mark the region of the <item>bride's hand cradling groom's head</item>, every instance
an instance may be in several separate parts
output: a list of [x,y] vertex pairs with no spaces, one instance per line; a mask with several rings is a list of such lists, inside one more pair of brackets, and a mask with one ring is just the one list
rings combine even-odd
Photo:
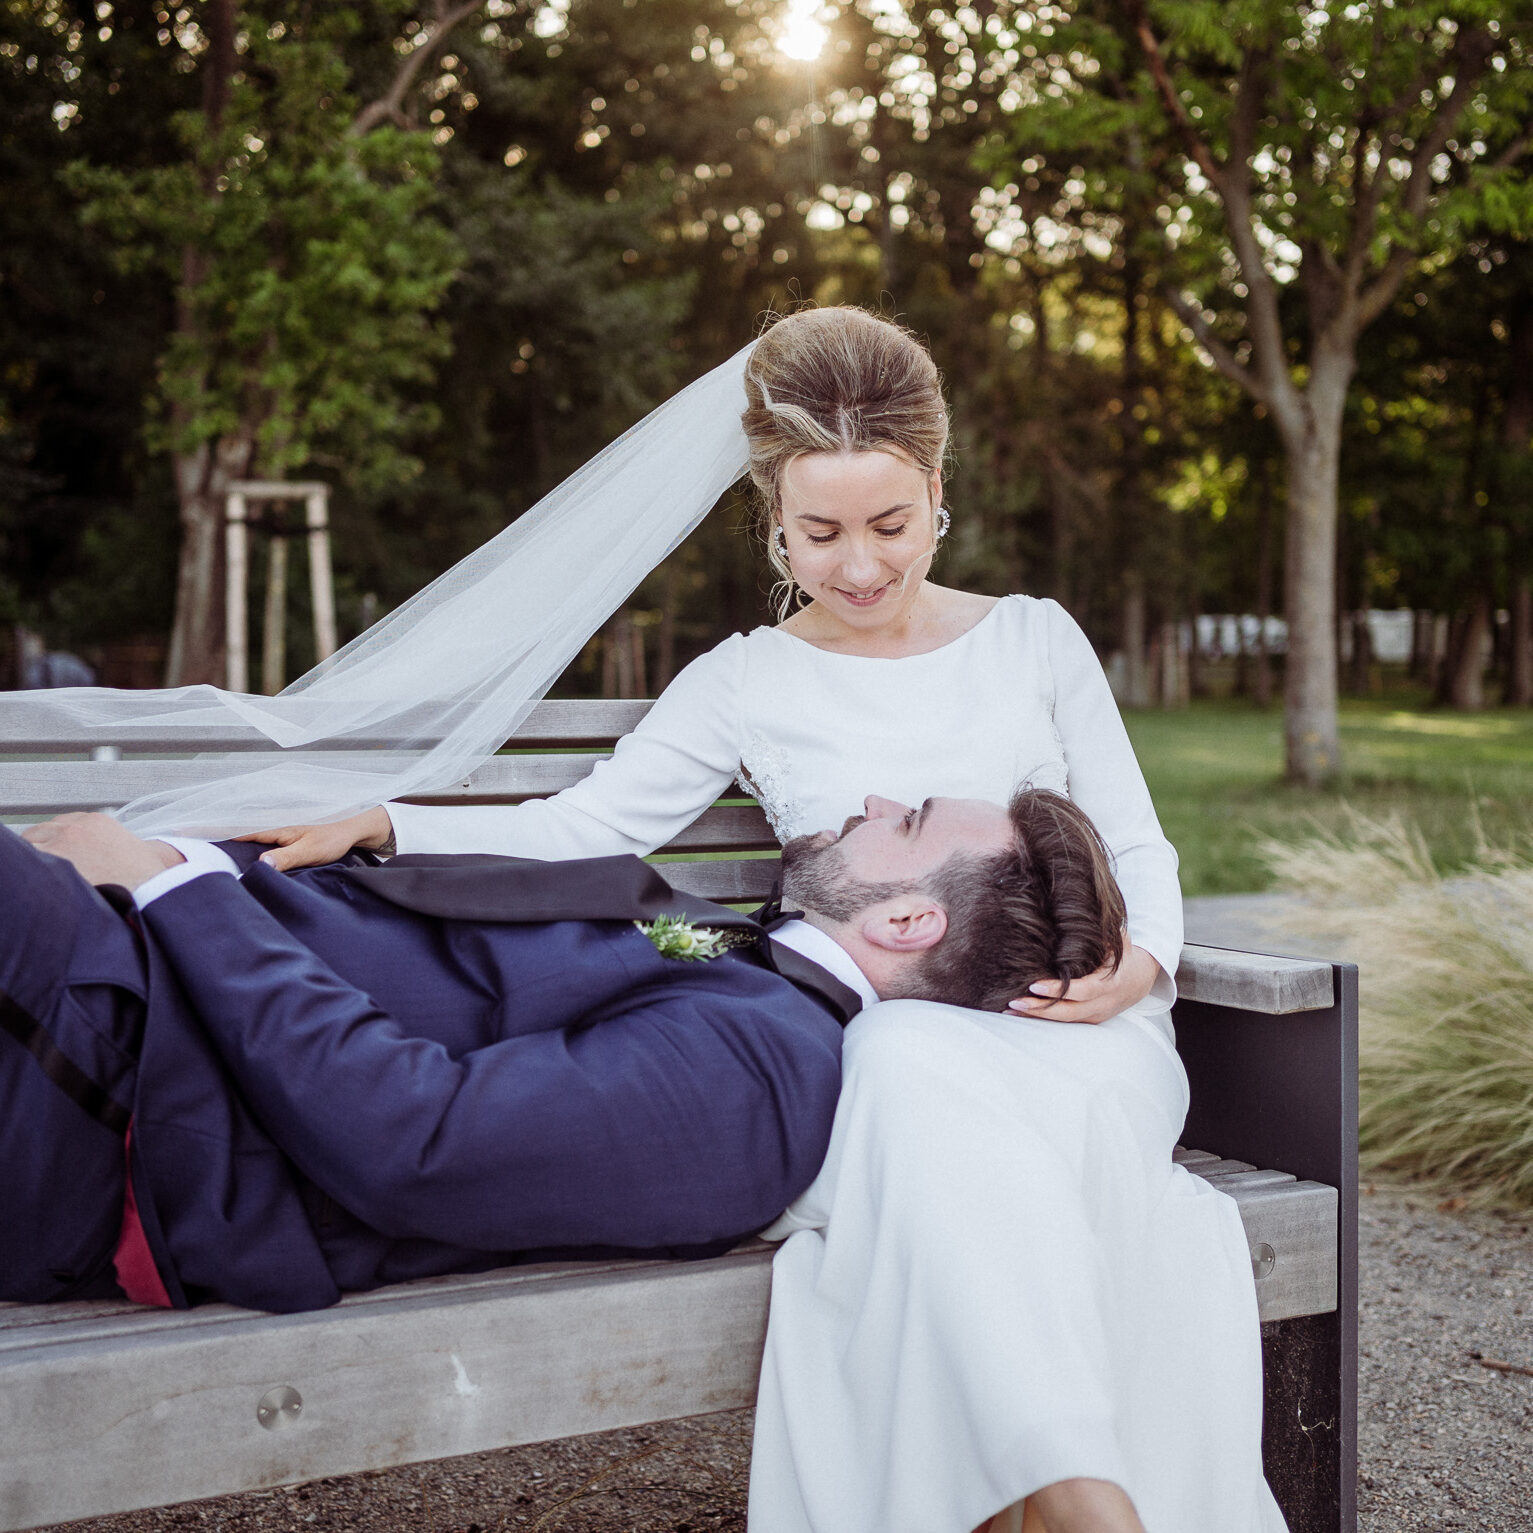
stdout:
[[1033,982],[1029,987],[1030,994],[1012,999],[1008,1008],[1017,1015],[1043,1020],[1099,1024],[1145,999],[1160,976],[1160,965],[1146,950],[1126,944],[1121,962],[1107,965],[1067,985],[1057,977]]

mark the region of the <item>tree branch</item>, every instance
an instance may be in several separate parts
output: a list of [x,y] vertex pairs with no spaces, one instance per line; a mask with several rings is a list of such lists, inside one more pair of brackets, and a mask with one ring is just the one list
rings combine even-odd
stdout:
[[1270,407],[1272,402],[1264,380],[1251,368],[1239,360],[1227,343],[1215,334],[1205,315],[1198,306],[1172,287],[1164,286],[1160,291],[1165,302],[1192,332],[1197,342],[1209,356],[1218,370],[1238,385],[1259,402]]
[[1433,160],[1442,152],[1467,100],[1474,92],[1496,46],[1496,41],[1487,30],[1460,36],[1450,56],[1450,62],[1456,64],[1454,86],[1435,114],[1428,131],[1419,143],[1412,159],[1411,173],[1406,185],[1404,210],[1411,219],[1421,219],[1431,193],[1430,167]]
[[[1124,8],[1132,24],[1164,109],[1198,167],[1219,196],[1235,257],[1247,290],[1246,306],[1256,364],[1255,370],[1239,363],[1205,327],[1201,333],[1195,320],[1170,300],[1223,372],[1275,409],[1275,401],[1288,384],[1277,290],[1253,228],[1254,210],[1249,165],[1264,100],[1263,79],[1267,59],[1262,52],[1248,52],[1242,62],[1231,120],[1230,154],[1221,166],[1195,126],[1176,91],[1170,71],[1141,0],[1124,0]],[[1220,357],[1221,348],[1229,364],[1239,371],[1231,372]]]
[[1354,334],[1359,334],[1385,312],[1393,301],[1407,274],[1415,262],[1415,252],[1402,248],[1395,248],[1391,253],[1376,279],[1358,294],[1353,311]]
[[435,15],[425,26],[423,39],[402,60],[391,83],[383,95],[361,108],[348,129],[348,136],[362,137],[387,120],[404,126],[403,103],[427,62],[437,54],[451,32],[481,8],[482,0],[462,0],[455,5],[449,0],[435,0]]
[[1242,62],[1231,121],[1230,156],[1221,193],[1232,244],[1248,294],[1246,307],[1257,369],[1269,394],[1275,396],[1288,382],[1278,290],[1255,232],[1255,212],[1250,165],[1264,100],[1263,77],[1267,59],[1263,53],[1248,53]]
[[1528,149],[1533,142],[1533,130],[1527,130],[1520,135],[1490,163],[1492,169],[1509,169]]
[[1360,126],[1354,152],[1354,212],[1343,269],[1345,290],[1349,297],[1358,292],[1377,225],[1378,211],[1388,173],[1385,163],[1386,151],[1382,136],[1376,140],[1380,163],[1371,174],[1367,171],[1366,162],[1370,144],[1375,142],[1371,128]]
[[1188,113],[1177,92],[1164,56],[1144,8],[1143,0],[1124,0],[1124,10],[1132,24],[1164,109],[1183,140],[1186,150],[1206,178],[1222,192],[1223,171]]
[[[1432,187],[1430,167],[1443,150],[1466,103],[1476,89],[1498,44],[1490,32],[1482,30],[1458,36],[1448,62],[1455,67],[1453,88],[1439,106],[1425,135],[1419,140],[1411,161],[1402,207],[1409,220],[1419,222],[1425,214]],[[1388,309],[1416,258],[1413,251],[1398,247],[1392,251],[1376,279],[1358,292],[1351,318],[1355,335]]]

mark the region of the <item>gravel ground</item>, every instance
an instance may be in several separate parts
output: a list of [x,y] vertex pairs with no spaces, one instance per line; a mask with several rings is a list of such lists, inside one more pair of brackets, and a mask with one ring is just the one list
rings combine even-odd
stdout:
[[[1415,1533],[1419,1530],[1459,1529],[1520,1533],[1533,1525],[1533,1219],[1463,1211],[1423,1196],[1381,1189],[1362,1199],[1360,1398],[1360,1527],[1364,1533]],[[1486,1361],[1509,1363],[1523,1372],[1488,1368]]]
[[[1448,1529],[1490,1533],[1533,1533],[1533,1375],[1483,1367],[1485,1359],[1533,1368],[1533,1220],[1460,1210],[1408,1192],[1380,1188],[1362,1198],[1362,1333],[1360,1380],[1360,1533],[1424,1533]],[[156,1533],[181,1528],[263,1533],[341,1533],[514,1533],[707,1533],[743,1530],[751,1413],[737,1412],[674,1423],[74,1524],[74,1533]]]

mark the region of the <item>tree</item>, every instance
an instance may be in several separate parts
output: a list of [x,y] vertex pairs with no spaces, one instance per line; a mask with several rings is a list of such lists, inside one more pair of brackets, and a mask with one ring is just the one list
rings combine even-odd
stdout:
[[[111,26],[99,24],[93,7],[36,2],[0,7],[0,89],[6,102],[0,131],[0,502],[0,618],[40,628],[52,647],[87,645],[101,637],[153,631],[170,611],[170,571],[161,549],[176,536],[169,482],[148,462],[142,435],[142,411],[171,304],[170,284],[155,273],[123,273],[101,241],[81,238],[77,200],[62,183],[67,165],[84,154],[105,165],[135,170],[172,151],[168,119],[191,100],[187,79],[160,68],[151,7],[133,0],[117,6]],[[138,81],[136,92],[123,93],[124,80]]]
[[1498,649],[1505,702],[1526,706],[1533,698],[1533,606],[1528,593],[1533,562],[1533,241],[1473,235],[1451,259],[1411,284],[1362,349],[1349,417],[1345,495],[1379,521],[1372,581],[1382,598],[1449,618],[1447,653],[1427,677],[1443,701],[1462,708],[1485,705],[1484,670],[1497,608],[1511,614]]
[[[178,116],[179,156],[142,171],[81,162],[73,183],[88,199],[85,216],[118,240],[127,261],[166,270],[176,283],[175,323],[161,358],[154,443],[171,454],[182,529],[176,604],[166,682],[223,681],[222,518],[227,484],[246,475],[276,477],[325,455],[376,481],[411,468],[404,444],[430,413],[407,402],[404,386],[424,378],[446,347],[431,317],[453,279],[457,245],[430,211],[437,157],[431,133],[410,127],[404,103],[449,33],[480,5],[436,0],[423,20],[398,3],[305,9],[211,0],[198,14],[168,30],[201,83],[201,105]],[[356,87],[381,56],[390,63],[378,96],[360,105]]]
[[1419,5],[1362,0],[1334,11],[1310,0],[1126,0],[1121,6],[1086,0],[1069,8],[1032,4],[1016,8],[1033,60],[1009,139],[1100,164],[1103,143],[1117,147],[1123,170],[1082,180],[1082,200],[1113,203],[1126,180],[1142,176],[1155,187],[1162,294],[1215,366],[1259,404],[1282,443],[1287,479],[1285,583],[1289,636],[1285,689],[1285,755],[1289,777],[1314,786],[1338,772],[1335,570],[1340,453],[1345,409],[1361,336],[1390,306],[1408,275],[1452,248],[1468,221],[1520,228],[1533,221],[1533,193],[1525,174],[1533,17],[1474,0]]

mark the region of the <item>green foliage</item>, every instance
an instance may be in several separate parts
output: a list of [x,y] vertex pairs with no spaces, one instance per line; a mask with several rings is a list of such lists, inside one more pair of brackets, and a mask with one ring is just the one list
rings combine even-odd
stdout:
[[[986,152],[997,179],[1009,179],[1016,157],[1040,152],[1079,173],[1074,202],[1056,212],[1070,218],[1153,189],[1159,254],[1174,261],[1177,281],[1228,312],[1229,334],[1238,338],[1244,291],[1226,215],[1244,223],[1240,207],[1221,200],[1189,148],[1194,137],[1247,194],[1267,269],[1280,285],[1354,255],[1376,273],[1396,247],[1426,258],[1473,231],[1521,232],[1533,216],[1533,190],[1525,171],[1497,162],[1522,134],[1533,98],[1533,17],[1470,0],[1423,4],[1362,3],[1327,9],[1304,0],[1244,0],[1215,6],[1204,0],[1152,0],[1146,7],[1184,123],[1173,123],[1148,62],[1132,38],[1130,8],[1082,0],[1068,7],[1022,6],[1040,46],[1018,110]],[[1240,127],[1240,103],[1254,102],[1253,120]],[[1455,83],[1471,79],[1475,85],[1455,96]]]
[[447,350],[446,334],[431,319],[452,280],[460,249],[435,210],[437,155],[428,135],[385,126],[359,138],[348,133],[355,105],[337,40],[319,25],[312,37],[252,27],[221,124],[211,125],[202,111],[183,111],[175,122],[181,157],[141,171],[75,163],[70,185],[86,199],[82,218],[116,240],[126,266],[154,266],[179,282],[184,322],[170,338],[160,364],[161,407],[151,445],[181,455],[217,437],[249,434],[261,473],[279,477],[324,453],[366,484],[387,481],[413,466],[400,445],[432,423],[429,406],[407,404],[400,386],[424,380]]
[[[158,277],[120,271],[104,241],[81,234],[76,200],[63,183],[64,166],[85,154],[103,164],[135,168],[173,149],[166,124],[191,98],[188,77],[157,68],[161,54],[148,5],[132,0],[117,7],[117,25],[101,28],[91,6],[40,2],[0,6],[0,326],[0,621],[19,620],[44,631],[52,645],[68,646],[164,626],[169,619],[169,580],[175,549],[173,510],[165,477],[147,460],[142,431],[144,398],[150,393],[170,305],[169,284]],[[140,524],[128,541],[93,537],[96,523]],[[91,599],[103,582],[111,582],[124,601]]]

